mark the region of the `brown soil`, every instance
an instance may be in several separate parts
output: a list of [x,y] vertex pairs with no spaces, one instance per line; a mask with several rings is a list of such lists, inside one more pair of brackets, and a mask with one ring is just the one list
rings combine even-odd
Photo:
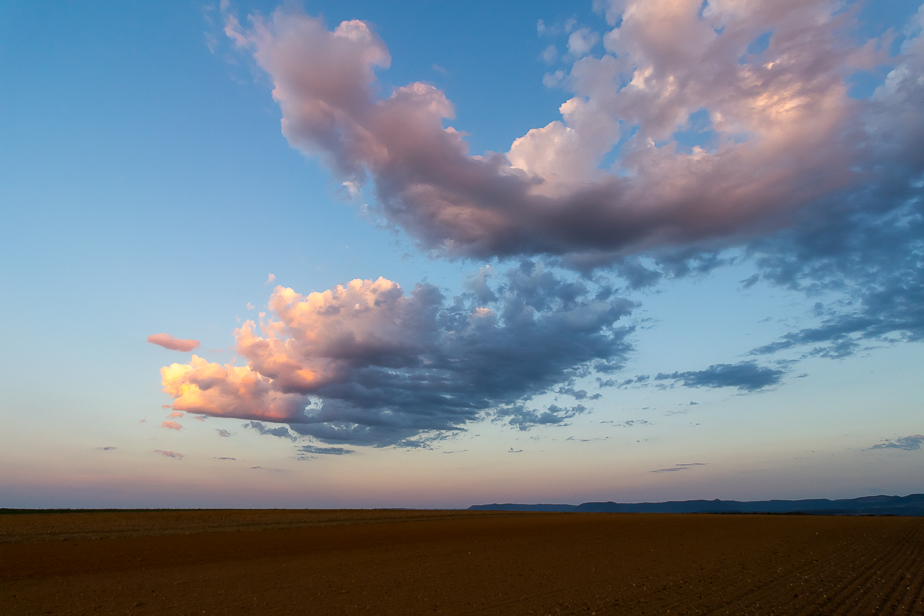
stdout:
[[168,511],[0,515],[0,614],[398,614],[786,614],[911,614],[924,615],[924,519],[862,517],[380,511]]

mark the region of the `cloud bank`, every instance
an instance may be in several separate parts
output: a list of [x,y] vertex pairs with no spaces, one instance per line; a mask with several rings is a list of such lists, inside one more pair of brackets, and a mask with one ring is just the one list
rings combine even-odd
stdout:
[[[252,420],[245,426],[266,434],[294,438],[296,433],[329,442],[383,445],[405,442],[425,432],[453,430],[490,412],[494,418],[522,429],[535,425],[560,423],[586,409],[583,405],[529,409],[529,400],[591,373],[610,373],[620,368],[630,347],[626,339],[632,328],[618,324],[635,305],[615,295],[609,285],[558,275],[532,262],[525,262],[500,276],[487,269],[469,280],[464,295],[447,299],[434,285],[418,284],[408,294],[396,283],[385,279],[359,280],[305,296],[278,285],[269,300],[270,315],[262,316],[259,324],[248,320],[235,333],[237,354],[248,362],[245,366],[212,363],[194,355],[188,364],[175,363],[161,370],[163,390],[174,397],[174,410]],[[261,422],[290,424],[268,429]]]
[[[321,157],[351,194],[371,184],[382,215],[430,249],[444,255],[485,258],[543,254],[563,256],[564,263],[583,268],[610,263],[641,252],[732,245],[796,223],[800,215],[832,198],[849,199],[876,187],[893,190],[913,187],[922,169],[922,49],[919,14],[899,57],[889,58],[882,40],[858,41],[854,13],[829,0],[710,0],[612,0],[600,3],[610,27],[602,36],[603,53],[596,57],[597,33],[584,29],[569,34],[570,69],[559,80],[574,95],[560,106],[561,118],[515,139],[507,152],[470,155],[461,132],[443,124],[454,117],[453,106],[440,89],[417,81],[380,96],[375,70],[388,68],[391,59],[386,45],[364,21],[344,21],[330,31],[319,18],[279,9],[270,17],[250,16],[247,29],[232,15],[226,15],[226,32],[238,47],[248,50],[274,83],[273,96],[282,110],[282,131],[291,144],[308,155]],[[849,96],[849,75],[884,66],[891,68],[885,83],[871,96],[860,101]],[[901,203],[892,199],[878,207],[888,209]]]

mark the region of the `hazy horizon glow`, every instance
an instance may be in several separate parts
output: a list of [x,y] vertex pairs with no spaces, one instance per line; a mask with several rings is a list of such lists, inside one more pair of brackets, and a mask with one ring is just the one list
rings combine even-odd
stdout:
[[924,5],[904,0],[884,6],[829,0],[596,0],[581,8],[550,1],[509,5],[489,19],[487,2],[455,7],[309,1],[303,7],[223,0],[219,5],[118,8],[84,7],[46,16],[25,5],[10,8],[2,66],[10,77],[0,154],[8,170],[0,198],[11,205],[1,232],[3,315],[13,327],[0,379],[8,396],[0,408],[8,425],[0,459],[10,471],[0,483],[0,506],[459,507],[485,502],[555,502],[844,497],[922,492],[924,280]]

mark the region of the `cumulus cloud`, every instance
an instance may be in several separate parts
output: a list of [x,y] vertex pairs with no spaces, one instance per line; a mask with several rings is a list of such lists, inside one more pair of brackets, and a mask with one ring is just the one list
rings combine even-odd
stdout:
[[[576,377],[619,370],[631,345],[625,340],[632,328],[617,323],[632,311],[634,303],[615,295],[607,283],[587,281],[526,261],[499,276],[489,271],[468,281],[469,291],[449,299],[434,285],[419,284],[408,293],[394,282],[385,279],[359,280],[305,296],[282,286],[276,287],[269,301],[270,314],[257,323],[248,320],[235,332],[238,355],[248,361],[246,366],[211,363],[194,355],[189,363],[168,365],[161,370],[164,391],[173,396],[176,410],[253,420],[245,426],[263,433],[292,438],[294,433],[334,443],[409,444],[420,434],[459,429],[466,423],[489,414],[522,429],[535,425],[560,423],[586,409],[581,405],[533,410],[526,408],[531,397],[571,385]],[[262,421],[290,425],[267,428]]]
[[898,438],[894,440],[886,440],[885,442],[874,445],[869,449],[898,449],[908,451],[916,451],[921,449],[924,442],[924,435],[918,434]]
[[[309,155],[322,157],[340,182],[373,185],[381,214],[430,249],[446,254],[481,257],[538,254],[562,255],[564,262],[581,268],[610,263],[634,254],[685,247],[725,246],[793,225],[801,212],[835,196],[841,201],[875,187],[912,188],[922,170],[921,64],[924,53],[918,32],[907,40],[900,57],[888,58],[880,41],[858,41],[853,15],[834,0],[777,1],[615,0],[602,3],[612,28],[602,36],[605,54],[584,55],[596,43],[593,31],[566,29],[574,63],[561,81],[574,95],[560,106],[561,118],[515,139],[507,153],[469,154],[462,132],[444,125],[455,113],[444,93],[430,84],[411,83],[380,96],[375,70],[388,69],[391,59],[386,45],[364,21],[345,21],[330,30],[318,18],[280,9],[267,18],[252,15],[247,29],[229,15],[225,31],[238,47],[249,51],[274,82],[273,96],[282,110],[282,131],[291,144]],[[851,99],[847,79],[853,71],[887,65],[892,69],[882,87],[866,100]],[[766,48],[755,54],[753,44],[769,33]],[[550,30],[540,21],[540,34]]]
[[178,431],[182,430],[182,425],[177,422],[173,421],[163,421],[160,427]]
[[169,334],[163,333],[150,335],[146,338],[148,342],[171,350],[186,352],[191,351],[200,346],[200,341],[189,339],[179,339]]
[[753,362],[742,362],[737,364],[723,364],[711,365],[706,369],[698,371],[674,372],[669,374],[660,373],[653,378],[657,381],[672,381],[686,387],[706,387],[710,388],[727,387],[735,387],[743,391],[751,392],[779,384],[785,372],[781,370],[760,366]]
[[162,455],[162,456],[181,460],[185,457],[183,454],[167,450],[155,450],[154,452]]

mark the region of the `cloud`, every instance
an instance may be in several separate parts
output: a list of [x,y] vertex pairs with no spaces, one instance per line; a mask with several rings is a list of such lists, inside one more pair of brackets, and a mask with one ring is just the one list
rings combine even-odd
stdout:
[[[588,281],[526,261],[502,274],[469,280],[467,292],[448,299],[434,285],[418,284],[408,294],[396,283],[385,279],[359,280],[304,296],[288,288],[277,286],[269,300],[270,315],[257,324],[250,320],[235,332],[238,355],[248,361],[247,366],[219,365],[195,356],[186,364],[176,363],[161,369],[163,390],[174,397],[174,409],[204,414],[253,420],[247,427],[292,439],[290,431],[331,443],[412,445],[423,434],[462,428],[467,422],[491,415],[522,429],[535,425],[559,423],[585,410],[581,405],[565,408],[550,405],[543,413],[525,408],[532,397],[570,384],[575,377],[620,369],[631,347],[626,340],[632,329],[617,323],[633,309],[634,303],[614,295],[607,283]],[[289,427],[266,429],[261,422],[288,423]]]
[[[451,102],[433,85],[416,82],[382,94],[374,71],[388,69],[391,59],[386,45],[364,21],[344,21],[330,31],[318,18],[279,9],[268,18],[252,15],[249,30],[229,16],[225,31],[273,79],[273,96],[282,110],[282,133],[296,149],[324,160],[339,182],[374,185],[379,213],[429,249],[449,256],[498,257],[542,254],[563,256],[563,263],[583,268],[612,263],[636,254],[735,245],[796,224],[800,214],[829,199],[844,203],[877,187],[888,201],[863,211],[875,217],[900,200],[896,193],[913,188],[923,168],[924,118],[919,110],[924,84],[919,83],[924,47],[917,32],[905,41],[901,55],[893,59],[860,39],[853,13],[832,0],[730,2],[611,0],[604,10],[612,28],[601,37],[605,51],[600,57],[583,55],[595,42],[594,32],[567,28],[574,63],[560,81],[574,95],[560,107],[561,119],[531,130],[513,142],[508,152],[470,156],[462,132],[443,124],[455,116]],[[891,69],[881,88],[864,100],[851,99],[847,80],[853,71],[884,66]],[[771,32],[766,49],[752,54],[752,43]],[[539,34],[549,30],[539,21]]]
[[[753,350],[752,355],[765,355],[803,348],[806,354],[837,359],[851,355],[874,341],[924,341],[924,200],[919,189],[912,191],[895,189],[897,194],[884,196],[880,189],[862,197],[830,204],[807,216],[797,229],[770,237],[754,244],[750,249],[762,271],[761,277],[769,283],[804,292],[810,297],[830,293],[836,298],[827,305],[818,302],[812,310],[821,317],[819,324],[787,333],[778,340]],[[891,200],[904,200],[901,205],[892,208]],[[877,205],[884,211],[871,212]]]
[[688,470],[692,467],[703,466],[707,465],[704,463],[680,463],[676,464],[672,467],[663,468],[650,471],[652,473],[663,473],[681,471]]
[[115,450],[118,448],[114,446],[104,446],[102,447],[97,447],[96,449],[104,451],[108,451]]
[[275,274],[269,273],[267,279],[265,283],[267,285],[273,282],[276,278]]
[[151,335],[147,337],[147,342],[172,350],[186,352],[191,351],[200,346],[200,341],[189,339],[179,339],[169,334],[163,333]]
[[698,371],[676,372],[670,374],[660,373],[654,377],[656,381],[670,380],[679,383],[685,387],[735,387],[743,391],[752,392],[771,386],[779,384],[784,374],[782,370],[759,366],[753,362],[743,362],[736,364],[719,364],[710,366],[706,369]]
[[874,445],[869,449],[899,449],[907,451],[915,451],[920,450],[924,441],[924,435],[918,434],[898,438],[894,440],[886,440],[885,442]]
[[160,427],[178,431],[182,430],[183,426],[175,421],[163,421]]
[[214,459],[216,459],[226,461],[236,461],[236,458],[232,457],[218,457]]
[[163,450],[155,450],[154,452],[162,455],[162,456],[181,460],[185,457],[183,454],[171,451]]
[[553,425],[562,424],[567,420],[588,410],[581,404],[571,407],[563,408],[553,404],[548,407],[546,411],[541,412],[536,410],[526,408],[525,405],[520,404],[507,407],[496,410],[495,417],[499,420],[505,420],[509,425],[514,426],[521,430],[526,430],[539,425]]
[[217,432],[220,437],[224,437],[226,438],[232,436],[232,433],[227,430],[223,429],[216,429]]
[[170,419],[182,417],[186,414],[185,413],[181,411],[173,411],[175,412],[171,412],[168,416],[168,419]]
[[589,28],[582,28],[571,33],[567,44],[569,53],[576,58],[583,56],[590,52],[593,47],[599,42],[600,38],[599,34],[590,30]]
[[306,454],[337,455],[346,455],[354,453],[356,451],[340,447],[322,447],[309,445],[299,447],[300,451]]
[[298,437],[292,434],[286,426],[279,426],[272,428],[268,428],[260,422],[256,421],[251,421],[246,424],[243,424],[243,427],[250,429],[256,430],[259,434],[264,435],[275,436],[295,441]]

